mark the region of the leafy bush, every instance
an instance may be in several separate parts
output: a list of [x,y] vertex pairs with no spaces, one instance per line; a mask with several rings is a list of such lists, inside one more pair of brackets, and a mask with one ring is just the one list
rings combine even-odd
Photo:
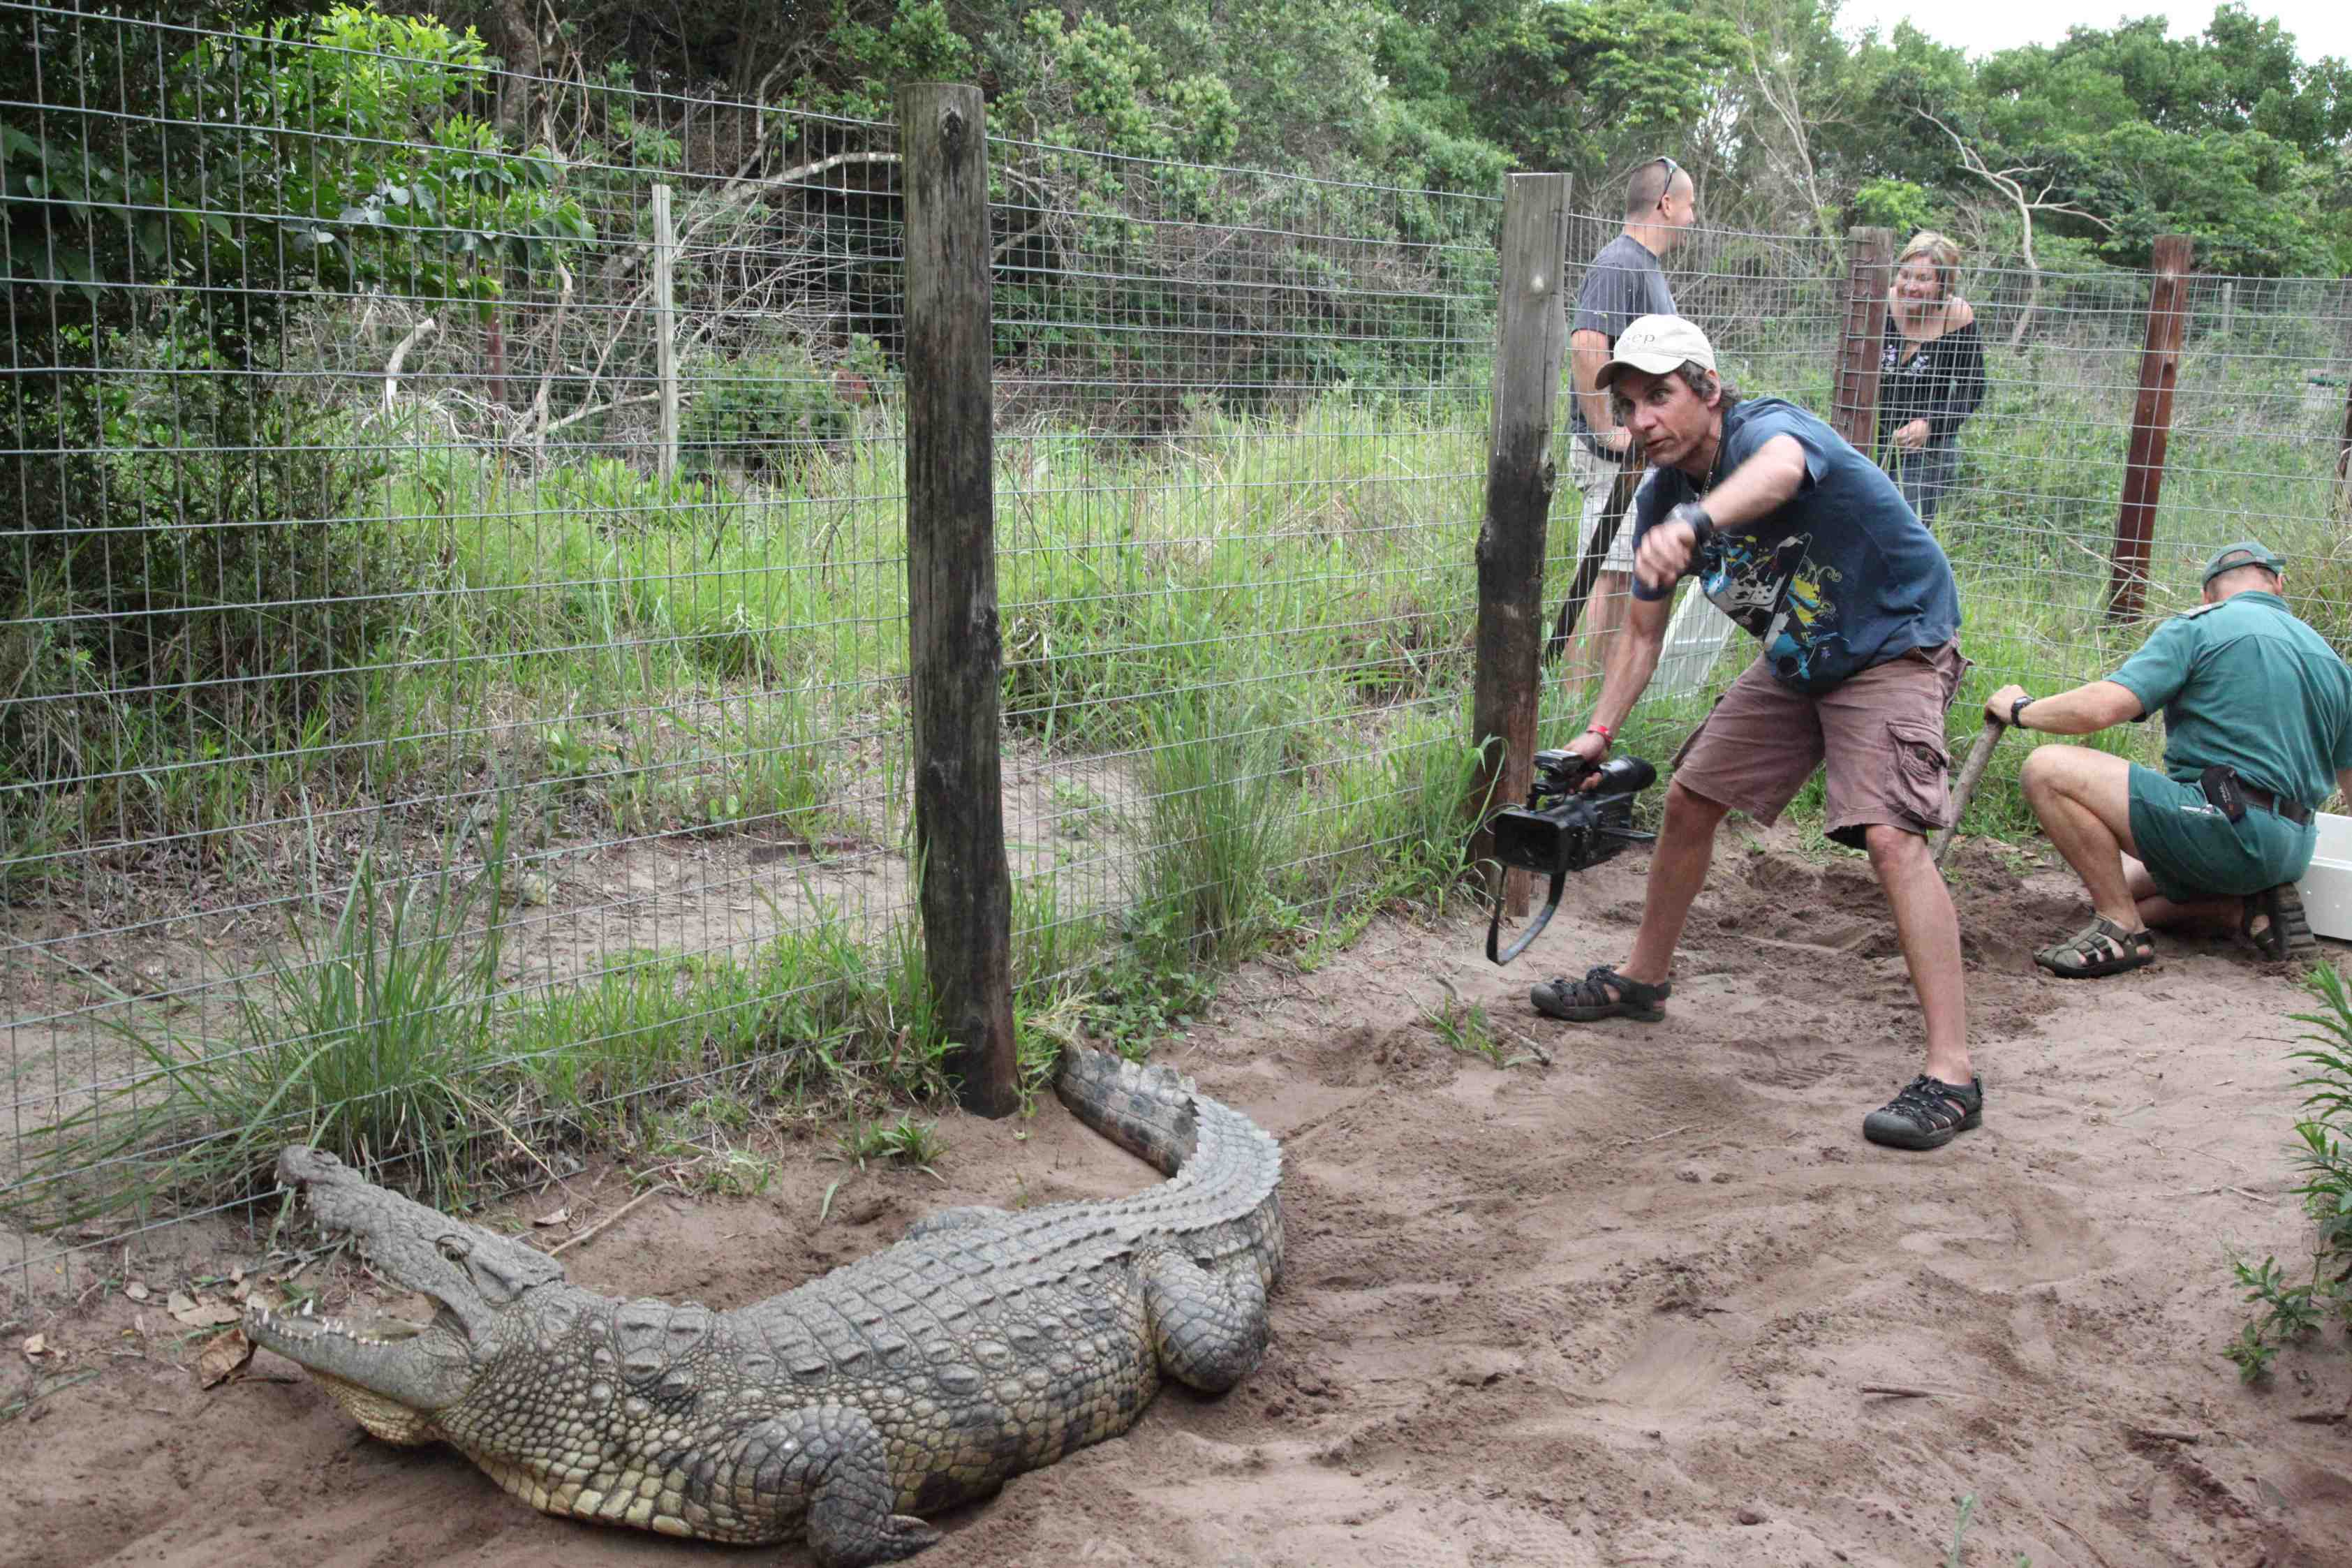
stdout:
[[855,426],[856,410],[836,390],[835,374],[816,364],[804,348],[795,347],[753,352],[695,377],[695,395],[680,425],[681,468],[690,473],[711,473],[727,467],[752,477],[782,477],[801,468],[812,456],[847,437]]
[[2309,1047],[2292,1054],[2310,1070],[2298,1085],[2307,1090],[2302,1105],[2308,1114],[2296,1123],[2294,1160],[2305,1179],[2294,1190],[2315,1225],[2310,1268],[2303,1279],[2268,1257],[2257,1267],[2233,1257],[2232,1268],[2249,1302],[2261,1310],[2224,1352],[2250,1383],[2263,1377],[2283,1345],[2308,1337],[2331,1320],[2352,1330],[2352,1157],[2344,1142],[2352,1135],[2352,988],[2332,963],[2322,963],[2310,982],[2323,1010],[2293,1016],[2314,1029],[2303,1037]]
[[507,153],[494,127],[463,111],[491,79],[484,45],[469,33],[345,5],[292,17],[274,0],[208,0],[173,18],[217,29],[200,33],[135,20],[35,11],[11,19],[0,46],[0,89],[48,110],[0,130],[0,261],[10,299],[13,364],[0,410],[23,449],[17,504],[0,529],[0,626],[72,616],[68,624],[0,635],[0,689],[19,700],[0,711],[0,776],[70,777],[80,752],[129,711],[168,723],[190,710],[244,737],[313,703],[326,671],[351,666],[396,614],[400,562],[387,554],[365,499],[380,470],[287,359],[288,338],[320,300],[375,289],[490,307],[503,264],[538,265],[593,233],[551,153]]
[[43,433],[95,426],[103,440],[25,463],[26,479],[47,500],[0,555],[0,621],[46,620],[0,643],[0,687],[28,700],[0,710],[0,776],[70,777],[75,737],[101,717],[119,718],[129,693],[147,714],[190,710],[241,733],[297,715],[316,701],[327,672],[352,665],[399,616],[400,559],[373,502],[383,469],[377,452],[351,444],[347,417],[278,391],[281,383],[209,369],[203,375],[27,378],[7,389],[8,412]]

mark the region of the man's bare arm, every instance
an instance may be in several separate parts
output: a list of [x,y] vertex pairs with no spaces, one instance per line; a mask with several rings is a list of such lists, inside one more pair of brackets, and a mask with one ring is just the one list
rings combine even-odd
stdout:
[[1620,728],[1651,679],[1660,659],[1673,606],[1672,595],[1654,601],[1635,599],[1629,605],[1627,619],[1605,654],[1602,687],[1596,702],[1591,721],[1613,731]]
[[[1595,389],[1600,374],[1610,359],[1610,342],[1604,334],[1588,329],[1572,332],[1570,341],[1572,384],[1587,426],[1597,435],[1607,437],[1619,429],[1609,395]],[[1604,445],[1616,446],[1615,442],[1604,441]]]
[[1734,531],[1771,515],[1799,493],[1807,473],[1805,448],[1795,437],[1782,434],[1767,441],[1756,453],[1719,480],[1701,502],[1719,531]]
[[[1733,532],[1769,516],[1798,493],[1807,474],[1805,447],[1791,437],[1777,435],[1719,482],[1700,503],[1717,531]],[[1670,511],[1664,521],[1643,532],[1635,555],[1635,576],[1647,591],[1663,592],[1684,574],[1698,541],[1694,526]]]
[[[2102,679],[2048,697],[2035,698],[2019,717],[2020,727],[2041,732],[2063,735],[2084,735],[2142,717],[2143,710],[2139,698],[2126,686]],[[2026,694],[2021,686],[2003,686],[1987,700],[1987,712],[2007,723],[2016,697]]]

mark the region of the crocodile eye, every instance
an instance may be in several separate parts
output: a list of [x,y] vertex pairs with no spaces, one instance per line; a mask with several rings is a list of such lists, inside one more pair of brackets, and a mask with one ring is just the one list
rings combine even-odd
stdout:
[[463,1238],[456,1236],[444,1236],[437,1241],[437,1247],[442,1256],[450,1262],[463,1264],[469,1255],[469,1250]]

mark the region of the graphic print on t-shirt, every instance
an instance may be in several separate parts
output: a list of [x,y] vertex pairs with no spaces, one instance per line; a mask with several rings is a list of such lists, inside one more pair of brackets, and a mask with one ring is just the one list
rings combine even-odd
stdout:
[[1738,626],[1758,637],[1780,679],[1801,686],[1814,679],[1816,660],[1827,656],[1833,663],[1847,648],[1837,602],[1829,590],[1843,578],[1841,573],[1808,559],[1813,537],[1809,531],[1768,542],[1746,535],[1718,535],[1710,544],[1699,587]]

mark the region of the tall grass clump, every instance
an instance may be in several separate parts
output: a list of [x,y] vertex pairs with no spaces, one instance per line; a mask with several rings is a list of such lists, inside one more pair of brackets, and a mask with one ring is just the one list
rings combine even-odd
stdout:
[[1459,702],[1443,701],[1412,706],[1376,717],[1360,747],[1331,768],[1325,797],[1302,816],[1307,889],[1334,911],[1351,900],[1369,910],[1405,900],[1443,912],[1470,870],[1469,847],[1474,826],[1499,800],[1476,808],[1471,797],[1481,753],[1463,738],[1467,718]]
[[1191,963],[1228,967],[1259,946],[1282,908],[1275,874],[1290,858],[1293,822],[1290,808],[1301,783],[1283,758],[1286,731],[1269,702],[1242,688],[1227,687],[1174,692],[1153,706],[1146,716],[1149,841],[1139,875],[1138,931],[1148,933],[1148,962],[1157,969]]
[[2249,1383],[2261,1379],[2284,1344],[2309,1338],[2327,1322],[2352,1331],[2352,1153],[2346,1146],[2352,1134],[2352,990],[2333,963],[2322,963],[2309,982],[2322,1006],[2316,1011],[2293,1015],[2294,1020],[2311,1026],[2292,1058],[2305,1066],[2303,1115],[2294,1125],[2294,1162],[2303,1179],[2294,1190],[2314,1226],[2308,1268],[2281,1268],[2273,1255],[2256,1267],[2232,1256],[2232,1271],[2255,1312],[2225,1352]]
[[89,1105],[54,1125],[22,1190],[41,1194],[39,1224],[162,1205],[194,1207],[235,1201],[264,1189],[279,1146],[308,1142],[360,1167],[399,1166],[403,1185],[435,1205],[459,1200],[467,1185],[469,1147],[503,1122],[481,1077],[490,1051],[498,998],[504,831],[501,824],[483,874],[460,880],[449,853],[430,879],[385,877],[373,850],[363,854],[334,919],[322,933],[294,926],[289,944],[256,984],[238,984],[227,1043],[141,1021],[125,1005],[108,1028],[131,1049],[138,1066]]

